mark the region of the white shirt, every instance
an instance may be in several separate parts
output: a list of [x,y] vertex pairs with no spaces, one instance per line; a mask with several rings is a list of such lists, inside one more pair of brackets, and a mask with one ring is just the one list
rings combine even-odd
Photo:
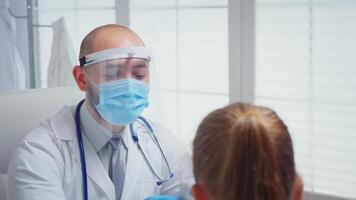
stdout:
[[[109,142],[113,135],[113,133],[109,130],[96,121],[90,113],[88,109],[86,104],[84,103],[80,111],[81,122],[82,134],[85,134],[97,153],[107,173],[109,173],[109,166],[112,153],[113,149]],[[124,163],[124,172],[126,168],[127,158],[127,141],[123,139],[123,145],[120,145],[120,157],[124,160],[120,163]],[[115,133],[121,136],[123,133],[123,128],[119,133]]]

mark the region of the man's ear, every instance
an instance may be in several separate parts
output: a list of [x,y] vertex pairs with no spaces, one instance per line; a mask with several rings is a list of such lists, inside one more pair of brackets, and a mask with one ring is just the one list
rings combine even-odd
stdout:
[[73,75],[75,79],[77,84],[81,91],[86,91],[87,89],[87,84],[85,79],[85,75],[84,72],[85,74],[83,67],[82,67],[78,65],[76,65],[73,69]]
[[297,175],[294,185],[293,189],[292,200],[302,200],[304,184],[302,178],[298,175]]
[[207,198],[206,194],[204,190],[200,185],[196,184],[192,186],[192,190],[193,194],[195,200],[207,200]]

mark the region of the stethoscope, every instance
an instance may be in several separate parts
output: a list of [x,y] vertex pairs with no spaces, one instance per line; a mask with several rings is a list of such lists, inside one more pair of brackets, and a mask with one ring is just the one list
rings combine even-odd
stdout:
[[[154,142],[159,150],[167,168],[168,169],[169,177],[165,178],[163,178],[159,177],[148,160],[146,155],[142,149],[140,144],[139,143],[139,139],[133,127],[133,121],[129,126],[132,140],[136,145],[142,156],[146,164],[150,170],[157,182],[156,183],[158,186],[167,181],[171,178],[173,177],[173,173],[172,173],[169,165],[165,155],[154,133],[154,131],[151,125],[150,124],[144,117],[141,116],[137,119],[143,122],[143,123],[149,131],[149,133],[152,137]],[[84,102],[84,100],[81,100],[76,107],[75,115],[76,135],[77,133],[78,142],[80,157],[82,172],[83,191],[84,195],[84,200],[88,200],[88,192],[87,177],[86,162],[85,157],[84,146],[82,138],[80,123],[80,109]]]

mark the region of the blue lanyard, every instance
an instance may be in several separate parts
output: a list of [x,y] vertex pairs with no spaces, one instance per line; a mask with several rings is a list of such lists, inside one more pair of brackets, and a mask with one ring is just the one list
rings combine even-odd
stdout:
[[[83,191],[84,195],[84,200],[88,200],[88,194],[87,177],[86,162],[85,157],[84,146],[81,133],[80,120],[80,110],[84,102],[83,98],[78,104],[75,111],[75,119],[76,131],[79,147],[80,157],[82,172]],[[137,146],[141,153],[147,166],[148,166],[151,171],[151,172],[158,181],[157,180],[157,185],[160,185],[164,182],[168,181],[168,178],[165,179],[158,176],[157,174],[153,169],[151,165],[143,151],[139,143],[139,139],[133,128],[133,123],[131,123],[130,126],[130,130],[132,139]],[[156,137],[155,136],[152,126],[150,125],[146,119],[140,116],[139,118],[144,124],[148,129],[152,135],[154,139],[154,143],[156,144],[160,151],[164,159],[164,160],[169,172],[169,178],[173,178],[173,174],[170,169],[168,162]]]

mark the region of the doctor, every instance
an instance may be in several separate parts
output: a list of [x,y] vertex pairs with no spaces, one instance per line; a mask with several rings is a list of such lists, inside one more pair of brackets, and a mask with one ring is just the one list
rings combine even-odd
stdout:
[[138,35],[128,28],[117,25],[104,25],[93,30],[83,39],[80,50],[80,66],[74,66],[73,73],[79,89],[86,92],[85,100],[74,106],[65,106],[53,117],[42,122],[39,126],[32,130],[19,146],[9,167],[8,178],[9,187],[8,198],[12,200],[33,200],[38,199],[61,200],[77,200],[81,199],[100,200],[127,200],[144,199],[148,197],[161,194],[177,196],[182,199],[189,199],[192,176],[190,157],[187,151],[167,129],[147,119],[140,116],[142,112],[149,104],[148,97],[149,74],[152,55]]

